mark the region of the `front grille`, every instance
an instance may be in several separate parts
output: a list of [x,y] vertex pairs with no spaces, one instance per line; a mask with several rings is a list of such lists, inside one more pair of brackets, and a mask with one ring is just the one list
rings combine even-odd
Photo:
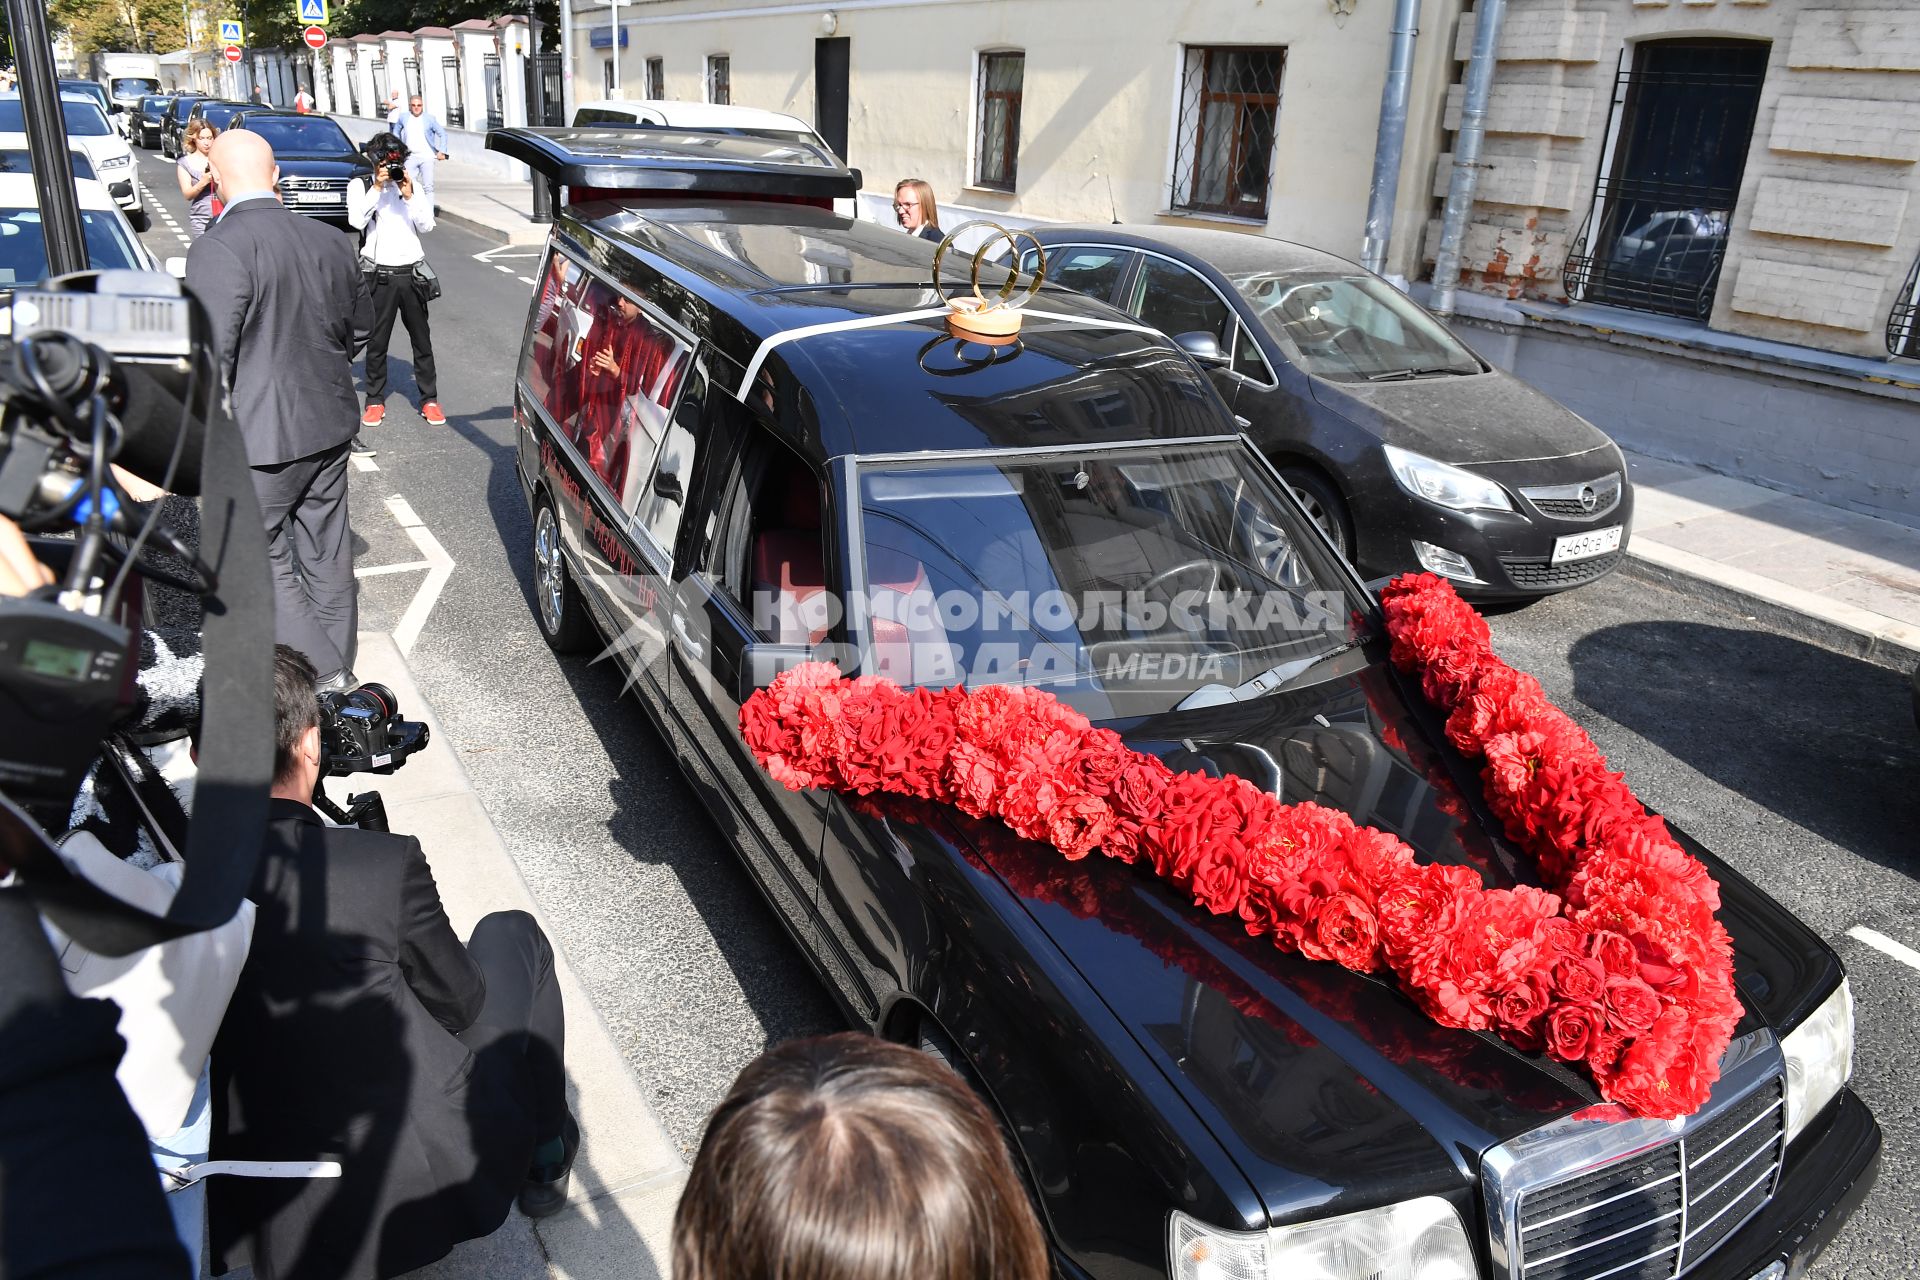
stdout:
[[1622,552],[1617,551],[1588,559],[1555,565],[1546,560],[1527,560],[1515,558],[1501,558],[1501,568],[1516,586],[1529,589],[1552,589],[1576,586],[1595,580],[1613,569],[1622,557]]
[[1776,1076],[1678,1139],[1559,1182],[1525,1190],[1519,1201],[1519,1255],[1511,1276],[1516,1280],[1665,1280],[1686,1274],[1766,1202],[1774,1190],[1784,1148],[1784,1106],[1781,1077]]
[[[342,216],[345,211],[345,194],[349,181],[343,178],[284,178],[281,184],[288,206],[298,212],[316,216]],[[302,197],[321,192],[332,192],[337,198],[324,201],[310,201]]]
[[1520,491],[1530,505],[1542,514],[1553,518],[1581,520],[1597,519],[1612,512],[1619,502],[1623,491],[1622,479],[1619,473],[1612,473],[1591,481],[1564,485],[1522,487]]

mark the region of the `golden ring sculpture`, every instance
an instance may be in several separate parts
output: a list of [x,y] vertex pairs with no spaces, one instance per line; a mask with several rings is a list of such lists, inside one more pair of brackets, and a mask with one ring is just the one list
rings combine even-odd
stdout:
[[[970,220],[947,234],[936,248],[933,266],[933,288],[945,298],[941,269],[945,257],[959,235],[974,228],[984,228],[994,232],[972,254],[971,297],[963,294],[949,299],[948,329],[955,335],[991,345],[1004,345],[1016,340],[1021,324],[1020,310],[1035,295],[1047,277],[1045,247],[1028,231],[1010,229],[988,220]],[[986,253],[1004,240],[1014,252],[1006,280],[991,300],[983,293],[979,279]],[[1020,272],[1018,242],[1023,239],[1033,246],[1037,260],[1024,292],[1018,290]]]

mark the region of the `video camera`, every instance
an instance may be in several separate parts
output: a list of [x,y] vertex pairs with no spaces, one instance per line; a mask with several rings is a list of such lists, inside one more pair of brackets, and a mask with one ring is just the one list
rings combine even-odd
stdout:
[[388,829],[383,803],[377,791],[351,796],[344,810],[323,794],[324,778],[367,772],[390,775],[431,740],[427,724],[402,718],[396,696],[382,684],[368,683],[349,692],[331,691],[319,694],[322,773],[315,785],[314,806],[337,823],[382,831]]

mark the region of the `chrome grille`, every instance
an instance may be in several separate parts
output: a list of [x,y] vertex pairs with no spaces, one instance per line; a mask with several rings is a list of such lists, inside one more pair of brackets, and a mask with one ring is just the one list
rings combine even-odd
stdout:
[[1723,1076],[1706,1108],[1684,1121],[1610,1119],[1604,1114],[1560,1121],[1490,1151],[1483,1166],[1495,1271],[1509,1280],[1672,1280],[1691,1271],[1767,1202],[1777,1185],[1785,1144],[1784,1077],[1776,1040],[1763,1030],[1735,1042],[1723,1063]]
[[1533,508],[1543,514],[1554,518],[1579,520],[1596,519],[1611,513],[1619,503],[1623,489],[1620,473],[1611,473],[1590,481],[1562,485],[1523,487],[1519,491]]

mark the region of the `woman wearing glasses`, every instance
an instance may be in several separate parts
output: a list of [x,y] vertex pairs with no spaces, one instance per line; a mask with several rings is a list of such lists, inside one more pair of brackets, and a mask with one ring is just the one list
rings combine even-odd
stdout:
[[937,243],[945,237],[939,227],[937,206],[932,188],[926,181],[911,177],[897,184],[894,201],[895,216],[901,227],[910,233]]

